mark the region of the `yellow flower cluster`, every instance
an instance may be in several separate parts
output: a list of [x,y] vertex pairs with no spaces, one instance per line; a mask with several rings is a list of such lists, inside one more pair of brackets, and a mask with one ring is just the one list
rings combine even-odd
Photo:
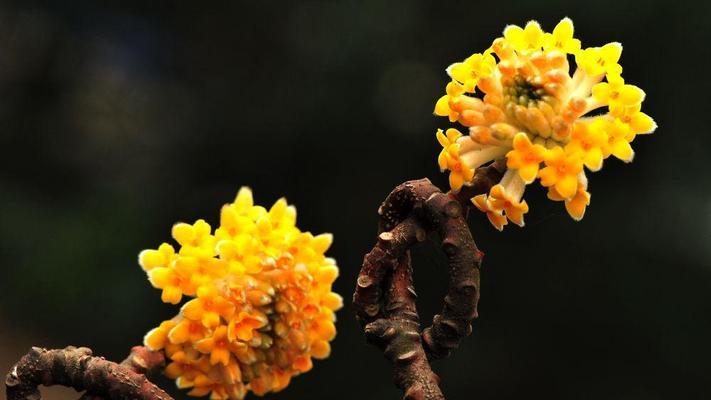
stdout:
[[[507,26],[502,37],[495,39],[491,47],[449,67],[446,71],[452,79],[446,86],[446,94],[437,101],[434,112],[466,127],[469,134],[464,135],[454,128],[437,132],[437,139],[443,148],[438,159],[441,171],[450,170],[450,186],[455,192],[472,182],[476,168],[496,159],[505,157],[508,169],[501,182],[488,193],[471,199],[477,208],[486,213],[491,223],[500,230],[510,221],[520,226],[524,226],[523,215],[528,212],[528,206],[522,198],[526,186],[539,178],[541,185],[548,188],[548,198],[564,202],[569,214],[576,220],[582,219],[590,198],[585,170],[598,171],[606,158],[611,155],[626,162],[632,161],[634,154],[630,144],[638,134],[646,134],[655,131],[656,123],[640,109],[645,96],[641,88],[625,83],[619,63],[622,47],[619,43],[582,49],[580,41],[574,37],[573,22],[564,17],[551,33],[544,32],[536,21],[529,21],[524,28],[513,25]],[[574,58],[577,66],[571,77],[568,57]]]
[[330,290],[339,273],[334,260],[323,255],[332,243],[331,234],[312,235],[296,228],[296,210],[283,199],[278,200],[269,210],[253,204],[252,192],[242,187],[233,203],[225,205],[221,211],[220,226],[213,232],[205,221],[199,220],[193,224],[179,223],[173,226],[172,235],[180,247],[177,253],[171,244],[164,243],[154,250],[143,250],[138,260],[154,287],[162,290],[162,301],[177,305],[185,295],[189,298],[176,317],[162,323],[145,336],[145,345],[154,350],[164,350],[169,361],[164,373],[176,381],[178,388],[191,388],[189,395],[200,396],[210,394],[213,399],[243,399],[249,390],[258,395],[281,390],[289,384],[291,377],[312,369],[312,358],[321,359],[328,357],[330,352],[329,342],[335,337],[335,313],[342,305],[342,298]]

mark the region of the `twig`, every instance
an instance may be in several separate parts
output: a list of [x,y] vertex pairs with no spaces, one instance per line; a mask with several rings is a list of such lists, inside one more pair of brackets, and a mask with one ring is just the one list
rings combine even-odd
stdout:
[[[358,319],[368,340],[379,347],[394,366],[396,384],[405,392],[405,399],[418,400],[444,400],[439,385],[439,378],[431,371],[430,360],[447,357],[472,330],[471,321],[477,317],[477,306],[479,295],[479,269],[483,255],[476,247],[466,222],[466,212],[474,195],[487,192],[500,179],[506,167],[501,160],[479,169],[471,185],[457,194],[444,194],[427,179],[406,182],[395,188],[387,197],[378,211],[381,217],[378,241],[372,250],[366,255],[358,278],[353,300]],[[416,242],[424,240],[429,232],[437,232],[449,265],[449,286],[442,311],[434,317],[432,325],[420,331],[419,317],[416,309],[409,250]]]
[[170,396],[147,379],[145,374],[162,369],[165,365],[165,359],[162,352],[153,352],[142,346],[133,347],[129,357],[120,364],[108,361],[101,357],[94,357],[91,350],[83,347],[77,348],[71,346],[64,349],[50,350],[34,347],[13,367],[6,377],[6,395],[8,400],[40,400],[41,396],[37,386],[42,385],[49,386],[57,384],[71,387],[78,391],[87,391],[81,399],[94,399],[101,398],[118,399],[173,400]]

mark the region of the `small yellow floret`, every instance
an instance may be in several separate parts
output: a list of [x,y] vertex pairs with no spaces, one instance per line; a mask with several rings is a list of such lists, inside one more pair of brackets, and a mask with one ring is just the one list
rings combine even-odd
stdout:
[[487,53],[482,54],[476,53],[464,60],[463,62],[452,64],[448,69],[449,74],[457,81],[463,83],[463,87],[466,92],[473,93],[480,78],[490,76],[496,64],[496,61],[492,55]]
[[523,215],[528,212],[529,208],[525,200],[521,201],[514,199],[511,195],[507,193],[502,185],[498,184],[491,188],[488,201],[490,202],[492,208],[496,210],[501,210],[508,219],[519,226],[524,226]]
[[461,137],[461,133],[455,129],[449,128],[445,136],[440,129],[436,135],[439,142],[443,147],[438,159],[438,162],[441,170],[450,170],[449,180],[453,191],[459,191],[464,183],[470,181],[473,177],[475,171],[460,160],[459,153],[460,146],[456,140]]
[[564,201],[566,210],[574,220],[579,221],[583,218],[586,208],[590,203],[591,194],[587,192],[587,186],[585,181],[579,181],[575,195],[573,197],[566,199],[558,193],[554,186],[549,187],[548,198],[554,201]]
[[600,82],[592,87],[592,95],[595,100],[604,104],[612,104],[613,107],[618,106],[625,107],[639,105],[643,100],[646,93],[636,86],[625,84],[624,79],[618,75],[607,75],[607,82]]
[[500,231],[502,231],[504,226],[508,224],[508,220],[503,214],[501,209],[494,208],[488,200],[488,196],[484,194],[472,197],[471,201],[480,211],[485,212],[488,219],[493,226]]
[[596,127],[594,123],[591,129],[590,124],[583,122],[577,122],[574,127],[570,142],[565,146],[565,151],[570,154],[577,154],[582,160],[585,166],[592,171],[598,171],[602,166],[604,155],[603,150],[608,142],[608,137],[605,131]]
[[575,193],[577,185],[577,177],[583,168],[583,164],[579,157],[574,154],[567,154],[563,149],[556,147],[548,153],[545,163],[546,167],[542,169],[539,173],[541,180],[541,184],[546,187],[554,186],[555,190],[565,199],[571,198]]
[[585,72],[588,76],[601,76],[606,74],[615,75],[620,75],[622,71],[622,67],[618,63],[622,50],[621,43],[613,42],[600,47],[594,47],[585,49],[577,55],[576,60],[578,64]]
[[446,88],[446,95],[443,96],[436,102],[434,112],[437,116],[448,116],[451,123],[457,121],[459,117],[459,112],[452,107],[452,106],[465,91],[463,86],[459,83],[455,81],[451,81]]
[[507,153],[507,168],[517,170],[521,178],[528,184],[533,182],[537,176],[540,163],[545,159],[546,153],[546,148],[539,144],[532,144],[526,133],[520,132],[514,138],[512,146],[513,150]]
[[581,43],[579,39],[574,38],[574,27],[572,21],[566,17],[557,24],[552,33],[545,33],[543,41],[543,49],[546,51],[552,51],[556,50],[570,54],[576,54],[580,51]]
[[537,50],[542,46],[544,38],[544,33],[537,21],[529,21],[523,29],[515,25],[508,25],[504,31],[504,37],[516,51],[520,51],[525,52]]

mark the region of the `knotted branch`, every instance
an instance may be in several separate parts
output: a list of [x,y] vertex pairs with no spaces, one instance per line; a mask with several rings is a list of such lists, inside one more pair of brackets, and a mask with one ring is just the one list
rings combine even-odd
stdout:
[[41,397],[38,386],[64,385],[79,391],[87,390],[81,399],[96,399],[100,398],[121,399],[172,400],[169,395],[149,381],[145,375],[162,369],[165,365],[165,359],[162,352],[153,352],[142,346],[133,347],[130,354],[120,365],[100,357],[94,357],[91,350],[83,347],[77,348],[71,346],[64,349],[50,350],[34,347],[14,365],[5,378],[7,400],[39,400]]
[[[427,179],[407,182],[396,187],[388,196],[380,208],[380,231],[376,245],[365,257],[357,282],[353,300],[358,319],[368,340],[379,347],[394,366],[396,383],[405,393],[405,399],[444,400],[438,377],[431,371],[430,360],[447,357],[472,330],[471,323],[477,316],[477,306],[479,295],[479,269],[483,254],[477,249],[466,222],[466,212],[474,195],[488,192],[500,179],[505,167],[501,160],[479,169],[472,184],[456,194],[444,194]],[[409,250],[417,241],[423,241],[430,232],[437,233],[448,263],[449,275],[449,286],[442,311],[433,318],[432,325],[421,331],[416,307]]]

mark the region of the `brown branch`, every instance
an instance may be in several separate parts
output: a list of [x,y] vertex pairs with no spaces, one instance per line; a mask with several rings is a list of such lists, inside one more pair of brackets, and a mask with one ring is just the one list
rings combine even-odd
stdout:
[[166,363],[162,352],[153,352],[142,346],[133,347],[128,358],[120,364],[108,361],[101,357],[94,357],[91,350],[83,347],[77,348],[71,346],[64,349],[50,350],[34,347],[14,365],[5,378],[7,400],[39,400],[41,396],[37,386],[42,385],[49,386],[57,384],[71,387],[78,391],[88,391],[81,397],[85,399],[89,398],[172,400],[169,395],[149,381],[144,374],[162,369]]
[[131,351],[128,357],[122,361],[120,365],[124,366],[137,373],[147,375],[152,375],[162,371],[166,364],[165,353],[162,351],[153,351],[144,346],[134,346]]
[[[420,325],[415,303],[415,293],[412,284],[412,276],[408,248],[418,241],[424,240],[425,232],[414,218],[408,218],[390,231],[382,232],[374,249],[365,257],[364,264],[358,279],[354,302],[359,320],[364,327],[366,339],[383,350],[385,355],[394,364],[396,385],[405,391],[407,399],[444,399],[438,385],[436,375],[432,372],[420,339]],[[384,297],[382,289],[387,289]]]
[[[447,357],[472,330],[471,321],[477,317],[477,306],[479,295],[479,268],[483,254],[476,247],[466,222],[466,212],[474,195],[486,192],[499,181],[505,168],[502,160],[479,169],[471,185],[457,194],[444,194],[427,179],[406,182],[393,189],[378,210],[380,217],[380,232],[376,245],[365,257],[357,282],[353,300],[358,320],[362,326],[368,341],[378,346],[394,366],[396,384],[405,392],[405,399],[444,400],[438,377],[431,371],[430,360]],[[409,250],[416,242],[424,240],[429,232],[437,232],[448,262],[449,272],[449,286],[442,311],[433,318],[432,325],[421,331],[416,307]]]
[[[129,356],[120,363],[120,365],[140,374],[150,376],[162,371],[166,364],[165,353],[162,351],[153,351],[144,346],[134,346],[131,350]],[[81,396],[79,400],[102,400],[105,398],[93,393],[92,388],[87,388],[87,391]]]
[[457,193],[450,192],[450,196],[456,198],[465,209],[472,206],[470,199],[482,193],[488,193],[490,189],[500,181],[506,170],[506,160],[502,158],[497,160],[488,166],[477,169],[476,173],[471,185],[463,186],[461,190]]

